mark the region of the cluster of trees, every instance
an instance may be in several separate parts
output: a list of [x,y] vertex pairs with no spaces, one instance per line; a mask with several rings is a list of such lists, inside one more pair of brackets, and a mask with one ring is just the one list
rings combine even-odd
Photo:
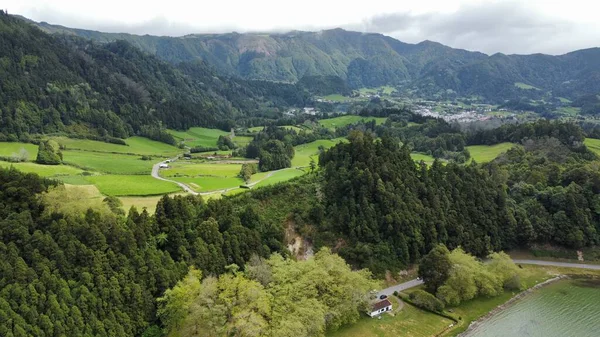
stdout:
[[552,121],[540,119],[532,123],[516,124],[505,124],[497,128],[470,133],[467,140],[467,145],[491,145],[506,142],[521,143],[527,139],[537,139],[545,137],[550,137],[558,139],[562,143],[569,146],[578,146],[585,139],[585,135],[581,127],[573,123],[560,121]]
[[274,126],[268,126],[258,133],[247,147],[242,151],[246,158],[259,158],[259,169],[262,171],[268,171],[291,167],[291,160],[295,154],[293,146],[299,144],[298,141],[306,141],[310,134],[304,131],[298,133],[294,130],[289,130]]
[[458,163],[465,163],[470,157],[470,152],[466,149],[467,137],[458,126],[452,125],[441,119],[423,116],[418,115],[406,109],[394,108],[377,108],[373,109],[363,109],[360,115],[369,115],[389,117],[385,124],[372,128],[378,136],[388,135],[398,138],[401,142],[408,145],[412,151],[421,152],[432,156],[436,158],[451,160]]
[[420,294],[416,299],[428,309],[434,308],[436,312],[440,310],[440,304],[454,306],[478,296],[494,297],[502,293],[504,289],[522,289],[523,285],[521,271],[506,253],[493,253],[488,256],[485,264],[473,256],[466,253],[459,247],[450,252],[444,245],[438,245],[423,257],[419,266],[419,275],[423,280],[430,295]]
[[245,267],[245,272],[239,271],[236,265],[228,267],[229,271],[219,277],[202,277],[202,272],[192,268],[184,279],[158,299],[159,306],[158,313],[166,329],[169,334],[187,336],[263,336],[303,337],[324,336],[326,331],[334,330],[345,324],[355,323],[366,308],[368,297],[368,291],[376,286],[367,270],[353,271],[343,259],[326,249],[321,249],[312,259],[305,261],[297,261],[275,254],[266,260],[254,256]]
[[240,172],[238,176],[244,180],[246,183],[250,180],[252,175],[257,173],[258,171],[258,164],[248,163],[244,164],[243,163]]
[[37,153],[36,163],[46,165],[58,165],[62,163],[63,159],[62,151],[61,151],[60,146],[56,141],[52,140],[43,140],[45,141],[40,141],[38,149],[38,155]]
[[340,248],[340,254],[348,261],[354,264],[367,267],[378,274],[388,269],[400,268],[417,261],[440,241],[454,248],[461,245],[470,252],[484,256],[489,250],[498,250],[512,245],[519,226],[506,207],[506,195],[501,186],[491,178],[488,172],[475,165],[441,164],[438,160],[429,168],[423,163],[415,165],[407,146],[400,147],[397,139],[386,137],[376,141],[369,134],[351,133],[349,143],[337,145],[321,155],[323,203],[314,206],[320,211],[313,211],[314,221],[320,224],[317,241],[335,245],[335,241],[340,235],[347,240],[347,244]]
[[220,135],[217,141],[217,145],[218,149],[223,151],[232,150],[236,148],[237,148],[236,144],[233,142],[230,136],[226,136]]

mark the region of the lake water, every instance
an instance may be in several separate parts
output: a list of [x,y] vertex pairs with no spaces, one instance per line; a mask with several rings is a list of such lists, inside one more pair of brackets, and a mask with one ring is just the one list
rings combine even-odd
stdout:
[[564,280],[539,289],[521,299],[505,310],[495,315],[465,336],[472,337],[504,337],[513,336],[568,337],[600,337],[600,283],[583,280]]

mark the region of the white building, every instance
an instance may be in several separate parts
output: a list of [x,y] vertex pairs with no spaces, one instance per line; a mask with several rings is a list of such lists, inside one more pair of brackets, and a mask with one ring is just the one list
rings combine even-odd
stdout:
[[371,317],[375,317],[385,312],[391,312],[392,310],[392,304],[388,299],[384,299],[384,300],[374,303],[369,314]]

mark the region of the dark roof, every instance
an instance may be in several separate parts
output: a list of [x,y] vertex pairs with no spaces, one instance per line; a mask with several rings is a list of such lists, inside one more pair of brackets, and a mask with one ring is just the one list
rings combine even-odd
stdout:
[[381,309],[385,308],[392,305],[390,301],[387,299],[385,299],[381,301],[374,304],[373,307],[373,311],[377,311]]

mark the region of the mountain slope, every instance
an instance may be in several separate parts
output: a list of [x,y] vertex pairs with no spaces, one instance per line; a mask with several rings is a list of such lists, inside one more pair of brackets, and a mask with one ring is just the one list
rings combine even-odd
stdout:
[[[371,87],[386,85],[395,85],[418,91],[422,95],[477,95],[492,101],[500,101],[523,97],[540,98],[547,94],[572,98],[600,91],[600,48],[582,50],[559,56],[537,54],[531,55],[509,55],[497,54],[490,56],[481,53],[455,49],[430,41],[425,41],[418,44],[408,44],[380,34],[352,32],[336,29],[317,32],[291,32],[283,34],[204,34],[175,37],[140,36],[128,34],[113,34],[75,29],[38,22],[39,27],[50,33],[76,35],[104,42],[122,39],[168,62],[203,60],[223,73],[249,79],[259,79],[275,81],[296,82],[306,76],[339,76],[352,88]],[[530,90],[519,87],[519,82],[542,90]]]
[[158,140],[161,127],[183,129],[193,126],[229,128],[233,119],[252,115],[264,105],[271,105],[274,100],[277,106],[293,104],[301,105],[306,96],[294,86],[281,84],[275,91],[270,83],[242,81],[218,75],[212,68],[200,61],[175,66],[146,53],[122,40],[100,44],[74,36],[51,36],[17,18],[6,15],[2,12],[0,16],[0,140],[22,138],[27,139],[29,134],[62,133],[102,137],[125,137],[140,133]]

